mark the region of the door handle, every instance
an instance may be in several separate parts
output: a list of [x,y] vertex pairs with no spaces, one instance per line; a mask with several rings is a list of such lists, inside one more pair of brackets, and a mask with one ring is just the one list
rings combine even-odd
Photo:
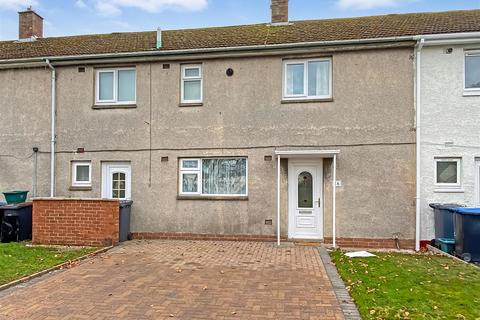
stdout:
[[318,207],[321,207],[321,200],[319,196],[318,200],[315,201],[318,202]]

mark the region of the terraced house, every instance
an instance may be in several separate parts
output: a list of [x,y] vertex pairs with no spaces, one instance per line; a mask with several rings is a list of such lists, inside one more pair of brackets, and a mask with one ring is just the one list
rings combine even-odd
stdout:
[[262,24],[200,29],[138,32],[47,38],[42,35],[42,18],[31,9],[20,13],[19,40],[0,42],[0,120],[0,189],[24,188],[32,190],[31,196],[134,199],[132,232],[138,238],[178,236],[189,238],[209,237],[273,239],[313,239],[344,246],[411,247],[419,240],[419,211],[416,207],[416,54],[421,36],[480,31],[480,10],[379,16],[343,19],[288,21],[288,0],[272,0],[272,22]]

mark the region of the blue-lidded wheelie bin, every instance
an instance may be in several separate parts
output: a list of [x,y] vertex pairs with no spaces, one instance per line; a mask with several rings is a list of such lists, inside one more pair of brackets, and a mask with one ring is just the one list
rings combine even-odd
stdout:
[[480,262],[480,208],[452,208],[451,211],[455,213],[454,217],[455,221],[455,253],[466,262]]

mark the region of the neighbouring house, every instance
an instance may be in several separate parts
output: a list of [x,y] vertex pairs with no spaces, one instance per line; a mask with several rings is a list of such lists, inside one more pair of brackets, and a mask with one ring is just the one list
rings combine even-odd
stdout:
[[24,188],[32,191],[31,196],[56,196],[80,198],[129,198],[134,199],[132,225],[133,236],[156,238],[180,236],[185,238],[314,239],[345,246],[413,248],[416,237],[416,160],[415,56],[419,35],[444,34],[480,31],[480,11],[460,11],[304,21],[288,21],[288,0],[272,0],[272,22],[262,24],[212,28],[43,38],[42,18],[31,9],[20,13],[20,40],[0,42],[0,169],[0,189]]
[[480,206],[480,121],[480,33],[459,34],[424,37],[417,51],[420,56],[419,80],[420,84],[419,105],[421,110],[419,147],[421,151],[420,168],[420,200],[422,218],[421,223],[421,239],[428,240],[434,238],[433,210],[429,207],[429,203],[456,203],[471,206]]

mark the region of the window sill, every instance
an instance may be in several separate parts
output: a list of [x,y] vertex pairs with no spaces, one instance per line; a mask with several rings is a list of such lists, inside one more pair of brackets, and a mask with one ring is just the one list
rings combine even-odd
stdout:
[[69,191],[91,191],[92,189],[92,187],[90,186],[70,186],[69,189]]
[[203,103],[201,102],[197,102],[199,103],[181,103],[180,102],[179,107],[199,107],[203,106]]
[[176,200],[205,200],[226,201],[246,201],[248,200],[248,196],[214,196],[194,195],[178,195]]
[[135,104],[113,104],[109,105],[94,105],[93,104],[92,109],[124,109],[137,108],[137,105]]
[[283,99],[281,100],[281,104],[302,103],[313,103],[328,102],[332,102],[335,100],[332,98],[323,98],[321,99]]
[[480,96],[480,89],[478,89],[473,90],[464,90],[463,92],[463,96]]
[[437,188],[433,190],[435,191],[433,192],[438,193],[464,193],[465,191],[464,189],[460,188]]

